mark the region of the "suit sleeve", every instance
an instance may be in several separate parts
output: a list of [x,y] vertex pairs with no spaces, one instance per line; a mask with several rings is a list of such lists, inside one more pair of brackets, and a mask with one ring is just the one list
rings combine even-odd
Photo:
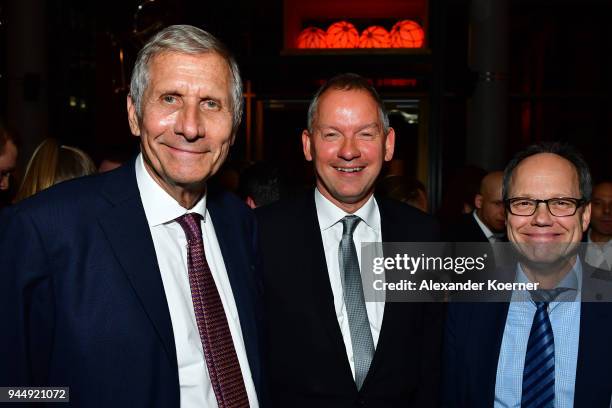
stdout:
[[414,406],[419,407],[438,407],[439,405],[441,367],[442,365],[442,340],[445,309],[446,305],[442,303],[423,303],[424,308],[423,343],[418,353],[421,355],[421,383],[419,387],[418,397]]
[[3,329],[0,333],[0,348],[5,356],[0,367],[0,386],[44,385],[48,377],[48,368],[54,328],[54,300],[52,276],[50,272],[51,268],[39,231],[28,214],[13,208],[4,212],[0,217],[0,319],[3,323]]

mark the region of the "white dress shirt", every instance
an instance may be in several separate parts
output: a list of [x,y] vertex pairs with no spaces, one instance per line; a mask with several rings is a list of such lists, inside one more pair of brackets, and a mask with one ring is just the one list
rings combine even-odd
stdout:
[[[315,199],[318,221],[320,227],[329,277],[334,300],[335,311],[342,335],[353,377],[355,376],[354,359],[347,312],[344,300],[341,272],[339,267],[338,250],[342,235],[343,228],[341,220],[349,214],[339,208],[315,189]],[[353,234],[353,238],[361,270],[361,242],[382,242],[379,207],[372,195],[369,200],[358,210],[353,214],[361,218]],[[384,313],[384,302],[366,302],[366,308],[375,349],[377,345]]]
[[177,357],[180,392],[180,408],[218,407],[209,376],[194,312],[188,276],[187,239],[181,226],[174,219],[189,212],[199,213],[203,218],[201,223],[206,258],[221,299],[242,373],[251,408],[258,408],[257,397],[248,362],[235,301],[211,217],[207,215],[205,195],[191,210],[186,210],[156,183],[145,168],[141,153],[136,161],[136,179],[147,220],[152,236],[172,324]]
[[588,242],[586,250],[585,258],[585,262],[590,265],[605,270],[612,271],[612,240],[609,241],[603,244],[594,242],[591,239],[591,231],[589,231],[588,238]]

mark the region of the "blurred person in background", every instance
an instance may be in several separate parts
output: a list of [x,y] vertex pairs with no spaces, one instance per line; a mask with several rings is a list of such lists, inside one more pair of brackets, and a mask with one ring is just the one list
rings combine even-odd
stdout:
[[590,228],[587,233],[587,246],[585,258],[586,262],[591,265],[608,271],[612,271],[612,180],[605,180],[595,185],[593,189],[591,205],[592,211]]
[[487,173],[484,169],[474,166],[467,166],[454,170],[451,174],[450,180],[445,187],[442,202],[436,214],[441,224],[444,231],[459,218],[465,214],[469,214],[475,209],[474,204],[474,196],[479,193],[482,180]]
[[244,170],[240,177],[240,183],[239,190],[240,196],[251,209],[270,204],[277,201],[281,198],[282,182],[279,169],[267,163],[259,162],[252,165]]
[[451,224],[447,230],[445,236],[445,240],[452,242],[502,242],[505,238],[505,211],[502,197],[503,171],[494,171],[486,175],[481,181],[479,191],[473,198],[473,204],[475,209],[469,213],[464,215]]
[[10,191],[12,179],[17,165],[18,151],[18,144],[16,141],[15,134],[0,125],[0,208],[6,203],[10,203]]
[[64,145],[60,145],[56,139],[51,138],[47,138],[37,147],[29,162],[21,185],[15,198],[16,203],[60,182],[87,175],[93,174],[97,171],[93,160],[83,151],[75,147]]
[[401,201],[410,205],[424,212],[428,212],[428,201],[426,187],[419,180],[400,175],[390,175],[379,180],[377,187],[377,192],[386,197]]
[[125,163],[131,160],[139,151],[138,147],[128,144],[122,144],[120,145],[114,145],[105,147],[102,152],[97,161],[99,163],[98,168],[98,173],[102,173],[116,169]]

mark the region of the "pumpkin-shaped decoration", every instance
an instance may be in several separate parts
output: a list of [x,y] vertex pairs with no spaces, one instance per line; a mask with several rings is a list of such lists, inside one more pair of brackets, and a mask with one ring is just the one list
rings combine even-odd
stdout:
[[327,30],[327,44],[329,48],[356,48],[359,43],[359,33],[353,24],[345,21],[342,21],[331,24]]
[[326,33],[325,31],[319,28],[315,27],[306,27],[300,34],[297,39],[297,48],[327,48]]
[[423,46],[425,34],[421,26],[416,22],[409,20],[404,20],[396,23],[392,28],[390,34],[392,48],[419,48]]
[[390,48],[390,36],[388,31],[384,27],[378,26],[372,26],[365,29],[362,33],[359,42],[359,48]]

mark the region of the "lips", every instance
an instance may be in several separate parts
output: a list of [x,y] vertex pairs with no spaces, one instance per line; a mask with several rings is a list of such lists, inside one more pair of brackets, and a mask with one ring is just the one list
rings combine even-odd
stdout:
[[193,154],[195,155],[204,153],[205,152],[199,151],[195,151],[187,149],[170,146],[166,145],[167,147],[173,151],[178,153]]
[[526,234],[523,234],[532,241],[543,242],[553,241],[557,239],[559,237],[563,235],[559,233],[536,233],[528,234],[530,233]]
[[334,166],[334,170],[335,169],[338,171],[345,173],[358,173],[365,169],[365,167],[338,167]]

